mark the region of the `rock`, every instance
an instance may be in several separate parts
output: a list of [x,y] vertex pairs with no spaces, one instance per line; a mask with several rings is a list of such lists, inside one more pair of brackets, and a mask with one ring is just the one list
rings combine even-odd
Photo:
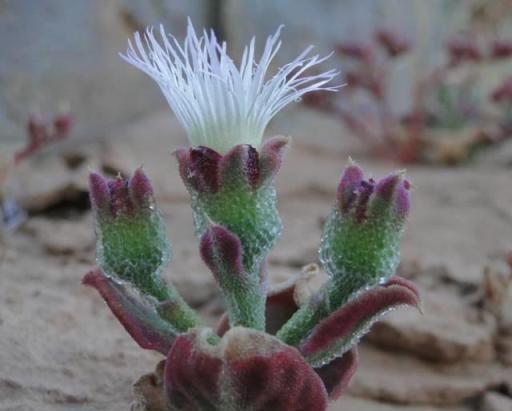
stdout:
[[512,366],[512,336],[499,335],[496,342],[497,351],[499,360],[505,365]]
[[489,392],[484,395],[481,407],[481,411],[512,411],[512,398],[504,395],[493,392]]
[[356,397],[344,395],[337,401],[330,404],[329,411],[347,411],[351,410],[364,411],[468,411],[472,408],[462,406],[448,407],[444,407],[440,408],[431,406],[412,406],[392,404],[384,403]]
[[496,328],[495,322],[490,316],[480,319],[477,311],[460,297],[452,292],[422,290],[423,317],[411,310],[398,310],[386,316],[374,326],[368,338],[372,342],[382,347],[408,351],[423,358],[440,362],[473,361],[483,362],[492,360],[495,356],[494,339]]
[[485,364],[469,362],[450,365],[429,363],[407,355],[400,354],[396,352],[386,352],[363,344],[360,351],[361,366],[356,373],[349,390],[350,394],[359,397],[402,404],[418,404],[444,406],[460,404],[469,399],[475,398],[491,388],[509,384],[512,380],[512,368],[499,365],[495,363]]
[[54,221],[38,217],[32,218],[24,227],[24,231],[32,234],[41,244],[45,252],[51,255],[69,255],[89,251],[91,255],[95,245],[93,224],[91,216],[86,216],[88,217],[77,221],[62,221],[60,220]]

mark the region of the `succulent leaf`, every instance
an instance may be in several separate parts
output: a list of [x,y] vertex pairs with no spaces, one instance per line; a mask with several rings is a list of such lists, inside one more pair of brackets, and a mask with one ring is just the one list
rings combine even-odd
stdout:
[[144,349],[156,350],[165,355],[167,354],[175,339],[178,334],[177,330],[159,316],[154,307],[148,302],[136,297],[127,287],[120,284],[107,276],[98,268],[86,274],[83,280],[83,284],[87,285],[97,290],[110,308],[115,316],[135,341]]
[[316,326],[311,333],[302,343],[299,349],[309,363],[314,367],[320,367],[339,357],[352,348],[359,340],[381,316],[392,309],[402,305],[408,305],[419,308],[420,302],[417,291],[413,291],[409,286],[401,285],[401,280],[395,280],[389,284],[378,286],[355,297],[330,315]]
[[214,275],[221,288],[223,294],[225,298],[231,326],[240,325],[257,329],[263,330],[265,325],[265,296],[261,287],[259,277],[252,276],[244,270],[242,259],[242,247],[239,238],[234,234],[220,225],[214,225],[207,229],[201,239],[200,250],[202,258]]
[[285,345],[275,338],[267,334],[246,328],[237,327],[228,331],[219,342],[210,343],[211,333],[203,329],[179,336],[169,353],[165,373],[165,386],[170,405],[177,410],[197,410],[230,411],[250,410],[259,411],[325,411],[327,406],[327,395],[321,379],[309,365],[305,362],[294,348]]

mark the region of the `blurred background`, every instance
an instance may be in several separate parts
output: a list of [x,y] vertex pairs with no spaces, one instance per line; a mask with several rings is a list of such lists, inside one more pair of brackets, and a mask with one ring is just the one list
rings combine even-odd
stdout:
[[512,0],[76,0],[0,0],[0,200],[2,207],[0,266],[0,411],[51,410],[129,410],[133,380],[152,369],[160,357],[137,348],[94,293],[78,285],[82,276],[94,263],[94,234],[87,196],[87,174],[92,168],[110,175],[127,174],[143,163],[154,183],[174,249],[174,259],[167,275],[190,302],[212,321],[222,312],[214,283],[198,256],[187,195],[170,152],[187,142],[185,134],[172,115],[157,85],[119,58],[133,32],[161,23],[179,39],[184,37],[188,16],[197,29],[212,27],[236,60],[254,34],[260,44],[283,23],[283,44],[272,68],[277,69],[311,44],[321,56],[333,52],[324,68],[340,68],[341,92],[312,94],[278,114],[266,133],[292,135],[293,145],[277,183],[285,232],[269,261],[274,281],[282,281],[308,263],[316,261],[323,218],[330,211],[339,174],[351,156],[376,177],[405,166],[414,185],[412,214],[402,247],[401,274],[418,282],[424,291],[424,316],[406,311],[387,316],[364,341],[360,368],[347,395],[332,406],[332,410],[481,411],[512,411],[512,33]]

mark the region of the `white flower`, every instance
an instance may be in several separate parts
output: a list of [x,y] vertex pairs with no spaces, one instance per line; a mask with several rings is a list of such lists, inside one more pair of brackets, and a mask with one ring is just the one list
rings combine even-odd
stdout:
[[199,39],[189,19],[186,39],[182,47],[173,35],[166,35],[164,28],[160,26],[161,43],[157,39],[152,28],[148,28],[142,36],[136,32],[133,44],[130,40],[126,54],[121,57],[153,78],[159,85],[171,108],[186,131],[192,146],[206,146],[224,153],[237,144],[249,144],[258,148],[261,142],[265,128],[274,115],[292,101],[296,101],[307,92],[321,90],[335,91],[339,88],[327,85],[338,73],[335,69],[318,74],[304,75],[306,71],[326,60],[329,56],[321,58],[317,55],[310,57],[311,45],[295,59],[278,70],[273,77],[266,79],[269,67],[281,45],[279,38],[281,26],[274,35],[268,37],[262,54],[258,62],[255,61],[255,38],[244,50],[239,68],[226,52],[226,43],[219,44],[213,32],[204,32]]

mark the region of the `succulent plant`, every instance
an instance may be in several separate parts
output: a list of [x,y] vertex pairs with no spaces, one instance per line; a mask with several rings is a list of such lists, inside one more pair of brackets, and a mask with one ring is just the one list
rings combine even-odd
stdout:
[[[215,329],[204,326],[199,317],[162,274],[171,257],[170,247],[149,179],[141,168],[129,178],[118,177],[110,181],[95,173],[90,176],[91,201],[96,219],[97,247],[97,267],[86,275],[83,282],[96,289],[131,336],[141,347],[161,352],[167,358],[151,378],[143,378],[136,385],[140,403],[146,410],[167,411],[319,411],[326,410],[328,402],[342,395],[356,369],[358,360],[357,343],[382,314],[400,305],[420,306],[419,292],[412,283],[394,275],[399,259],[399,243],[409,209],[409,183],[402,172],[394,173],[378,181],[365,178],[361,169],[353,162],[345,169],[338,188],[335,207],[326,222],[320,248],[320,260],[330,279],[315,293],[307,297],[301,290],[312,270],[306,270],[283,284],[271,287],[268,283],[266,257],[280,236],[282,226],[277,207],[274,179],[279,170],[289,139],[275,137],[260,143],[264,128],[277,109],[308,91],[333,88],[324,85],[335,75],[333,71],[310,77],[301,77],[304,69],[323,61],[317,57],[306,58],[304,53],[270,80],[263,82],[266,69],[278,47],[278,33],[268,39],[260,65],[253,65],[254,42],[246,49],[241,69],[235,66],[211,33],[198,39],[190,23],[184,48],[166,38],[162,48],[150,30],[146,35],[148,54],[138,35],[126,58],[156,79],[187,130],[192,147],[175,151],[181,176],[190,195],[200,256],[215,278],[225,302],[226,312]],[[203,98],[214,98],[230,107],[204,104]],[[250,105],[249,116],[237,116]]]

